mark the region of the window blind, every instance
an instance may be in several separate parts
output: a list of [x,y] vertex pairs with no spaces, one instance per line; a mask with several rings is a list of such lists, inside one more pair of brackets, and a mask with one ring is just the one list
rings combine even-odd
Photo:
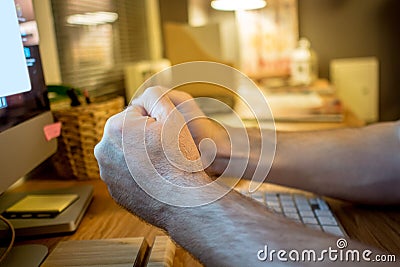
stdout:
[[[134,61],[149,59],[149,54],[145,7],[145,0],[106,0],[102,1],[94,0],[52,0],[52,4],[62,80],[64,84],[80,89],[87,89],[92,96],[97,96],[112,93],[124,94],[124,80],[123,69],[126,63]],[[118,18],[114,22],[96,23],[85,22],[78,24],[68,22],[69,18],[74,15],[98,14],[98,12],[109,12],[118,14]]]

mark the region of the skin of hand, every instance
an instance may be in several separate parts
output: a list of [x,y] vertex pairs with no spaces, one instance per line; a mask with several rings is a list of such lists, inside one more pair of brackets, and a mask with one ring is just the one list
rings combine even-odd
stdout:
[[226,129],[233,130],[233,128],[226,127],[225,128],[208,118],[203,112],[194,100],[191,95],[182,91],[172,90],[168,92],[168,96],[172,102],[177,108],[184,118],[192,136],[200,151],[201,142],[207,139],[212,140],[215,146],[208,146],[205,143],[201,152],[209,154],[209,155],[202,155],[202,157],[206,157],[213,154],[214,153],[208,153],[208,151],[216,148],[216,156],[211,165],[207,166],[206,170],[209,175],[220,175],[226,167],[226,163],[221,163],[219,159],[229,159],[231,152],[231,147],[229,135]]
[[[211,160],[213,164],[205,164],[207,174],[211,176],[219,176],[224,173],[224,176],[237,177],[241,176],[247,179],[251,179],[258,164],[268,162],[271,157],[270,154],[264,157],[264,160],[260,159],[261,133],[259,129],[253,128],[240,129],[221,124],[207,117],[194,100],[191,95],[185,92],[174,90],[168,91],[168,96],[179,111],[184,117],[191,134],[196,144],[201,152],[201,156],[206,158],[212,155],[216,156]],[[243,159],[248,160],[247,166],[245,170],[232,168],[227,169],[228,163],[233,162],[232,166],[244,166],[241,164],[235,164],[243,161]],[[268,137],[263,140],[265,145],[269,147],[271,152],[274,150],[271,137],[270,132],[263,132]],[[232,143],[231,136],[237,136],[237,140],[243,140],[248,139],[250,143],[240,142]],[[214,146],[207,145],[203,145],[202,140],[213,140]],[[205,162],[210,162],[210,158],[202,161]],[[209,152],[216,148],[216,153]],[[243,136],[245,130],[247,136]],[[233,144],[236,149],[232,150]],[[251,152],[247,155],[245,151]]]
[[[156,182],[149,167],[144,164],[146,157],[149,157],[156,171],[169,181],[178,185],[202,185],[212,181],[204,171],[189,173],[171,164],[163,152],[164,147],[161,143],[162,127],[175,107],[167,96],[161,97],[165,91],[157,86],[146,90],[142,96],[137,99],[124,111],[110,118],[106,124],[102,140],[95,148],[95,156],[99,164],[101,176],[108,186],[111,196],[119,203],[130,211],[146,221],[163,229],[168,225],[169,216],[161,216],[172,212],[176,207],[166,205],[148,195],[133,179],[132,174],[149,180],[147,185],[157,187],[158,192],[163,192],[162,184]],[[179,149],[187,159],[192,160],[199,158],[199,153],[187,127],[182,128],[179,138]],[[137,152],[141,143],[138,138],[143,132],[145,128],[146,143],[148,155]],[[182,116],[176,112],[174,120],[183,120]],[[126,130],[124,137],[131,140],[124,140],[125,144],[121,143],[124,128]],[[128,152],[124,156],[124,146],[131,145]],[[128,169],[127,161],[131,162]],[[164,192],[165,195],[172,192]]]

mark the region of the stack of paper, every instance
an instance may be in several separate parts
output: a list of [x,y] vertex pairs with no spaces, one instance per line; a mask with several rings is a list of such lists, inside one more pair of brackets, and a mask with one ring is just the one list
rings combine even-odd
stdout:
[[239,92],[245,94],[247,101],[245,101],[238,99],[235,104],[235,110],[243,120],[251,120],[255,119],[262,120],[289,121],[342,121],[343,119],[342,108],[339,101],[334,98],[321,97],[319,94],[312,92],[299,92],[297,93],[289,92],[267,93],[263,92],[264,99],[259,97],[252,97],[250,92]]

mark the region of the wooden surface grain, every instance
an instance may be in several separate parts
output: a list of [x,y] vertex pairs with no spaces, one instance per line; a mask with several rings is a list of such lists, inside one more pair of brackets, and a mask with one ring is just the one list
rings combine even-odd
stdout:
[[50,253],[41,267],[56,267],[79,266],[84,266],[123,267],[135,266],[144,266],[144,257],[147,246],[143,237],[138,237],[136,238],[120,238],[108,239],[86,240],[72,240],[59,242],[55,249]]
[[[134,215],[130,213],[115,203],[109,194],[106,185],[100,180],[76,181],[30,180],[13,190],[15,191],[38,190],[53,188],[61,188],[76,185],[91,184],[94,188],[94,197],[80,225],[74,234],[39,238],[18,241],[19,244],[42,244],[47,246],[51,253],[60,241],[75,240],[87,240],[116,238],[135,237],[144,237],[148,244],[152,245],[156,236],[163,235],[167,235],[162,230],[146,223]],[[187,252],[177,245],[174,261],[174,266],[202,266]]]

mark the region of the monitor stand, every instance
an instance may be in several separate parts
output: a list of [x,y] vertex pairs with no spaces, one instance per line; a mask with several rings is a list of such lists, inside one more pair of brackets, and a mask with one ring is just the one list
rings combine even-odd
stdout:
[[54,218],[40,218],[18,219],[9,219],[13,226],[14,226],[17,238],[22,237],[29,237],[58,234],[63,233],[72,233],[76,230],[84,215],[93,197],[93,187],[90,185],[80,185],[76,186],[46,190],[23,192],[7,192],[0,196],[0,213],[2,213],[9,207],[27,195],[40,194],[40,195],[47,194],[76,194],[80,197],[66,209]]
[[27,267],[36,267],[40,265],[48,254],[48,249],[46,246],[33,244],[34,245],[25,245],[15,246],[10,252],[4,260],[4,261],[0,263],[0,267],[18,267],[22,266]]

